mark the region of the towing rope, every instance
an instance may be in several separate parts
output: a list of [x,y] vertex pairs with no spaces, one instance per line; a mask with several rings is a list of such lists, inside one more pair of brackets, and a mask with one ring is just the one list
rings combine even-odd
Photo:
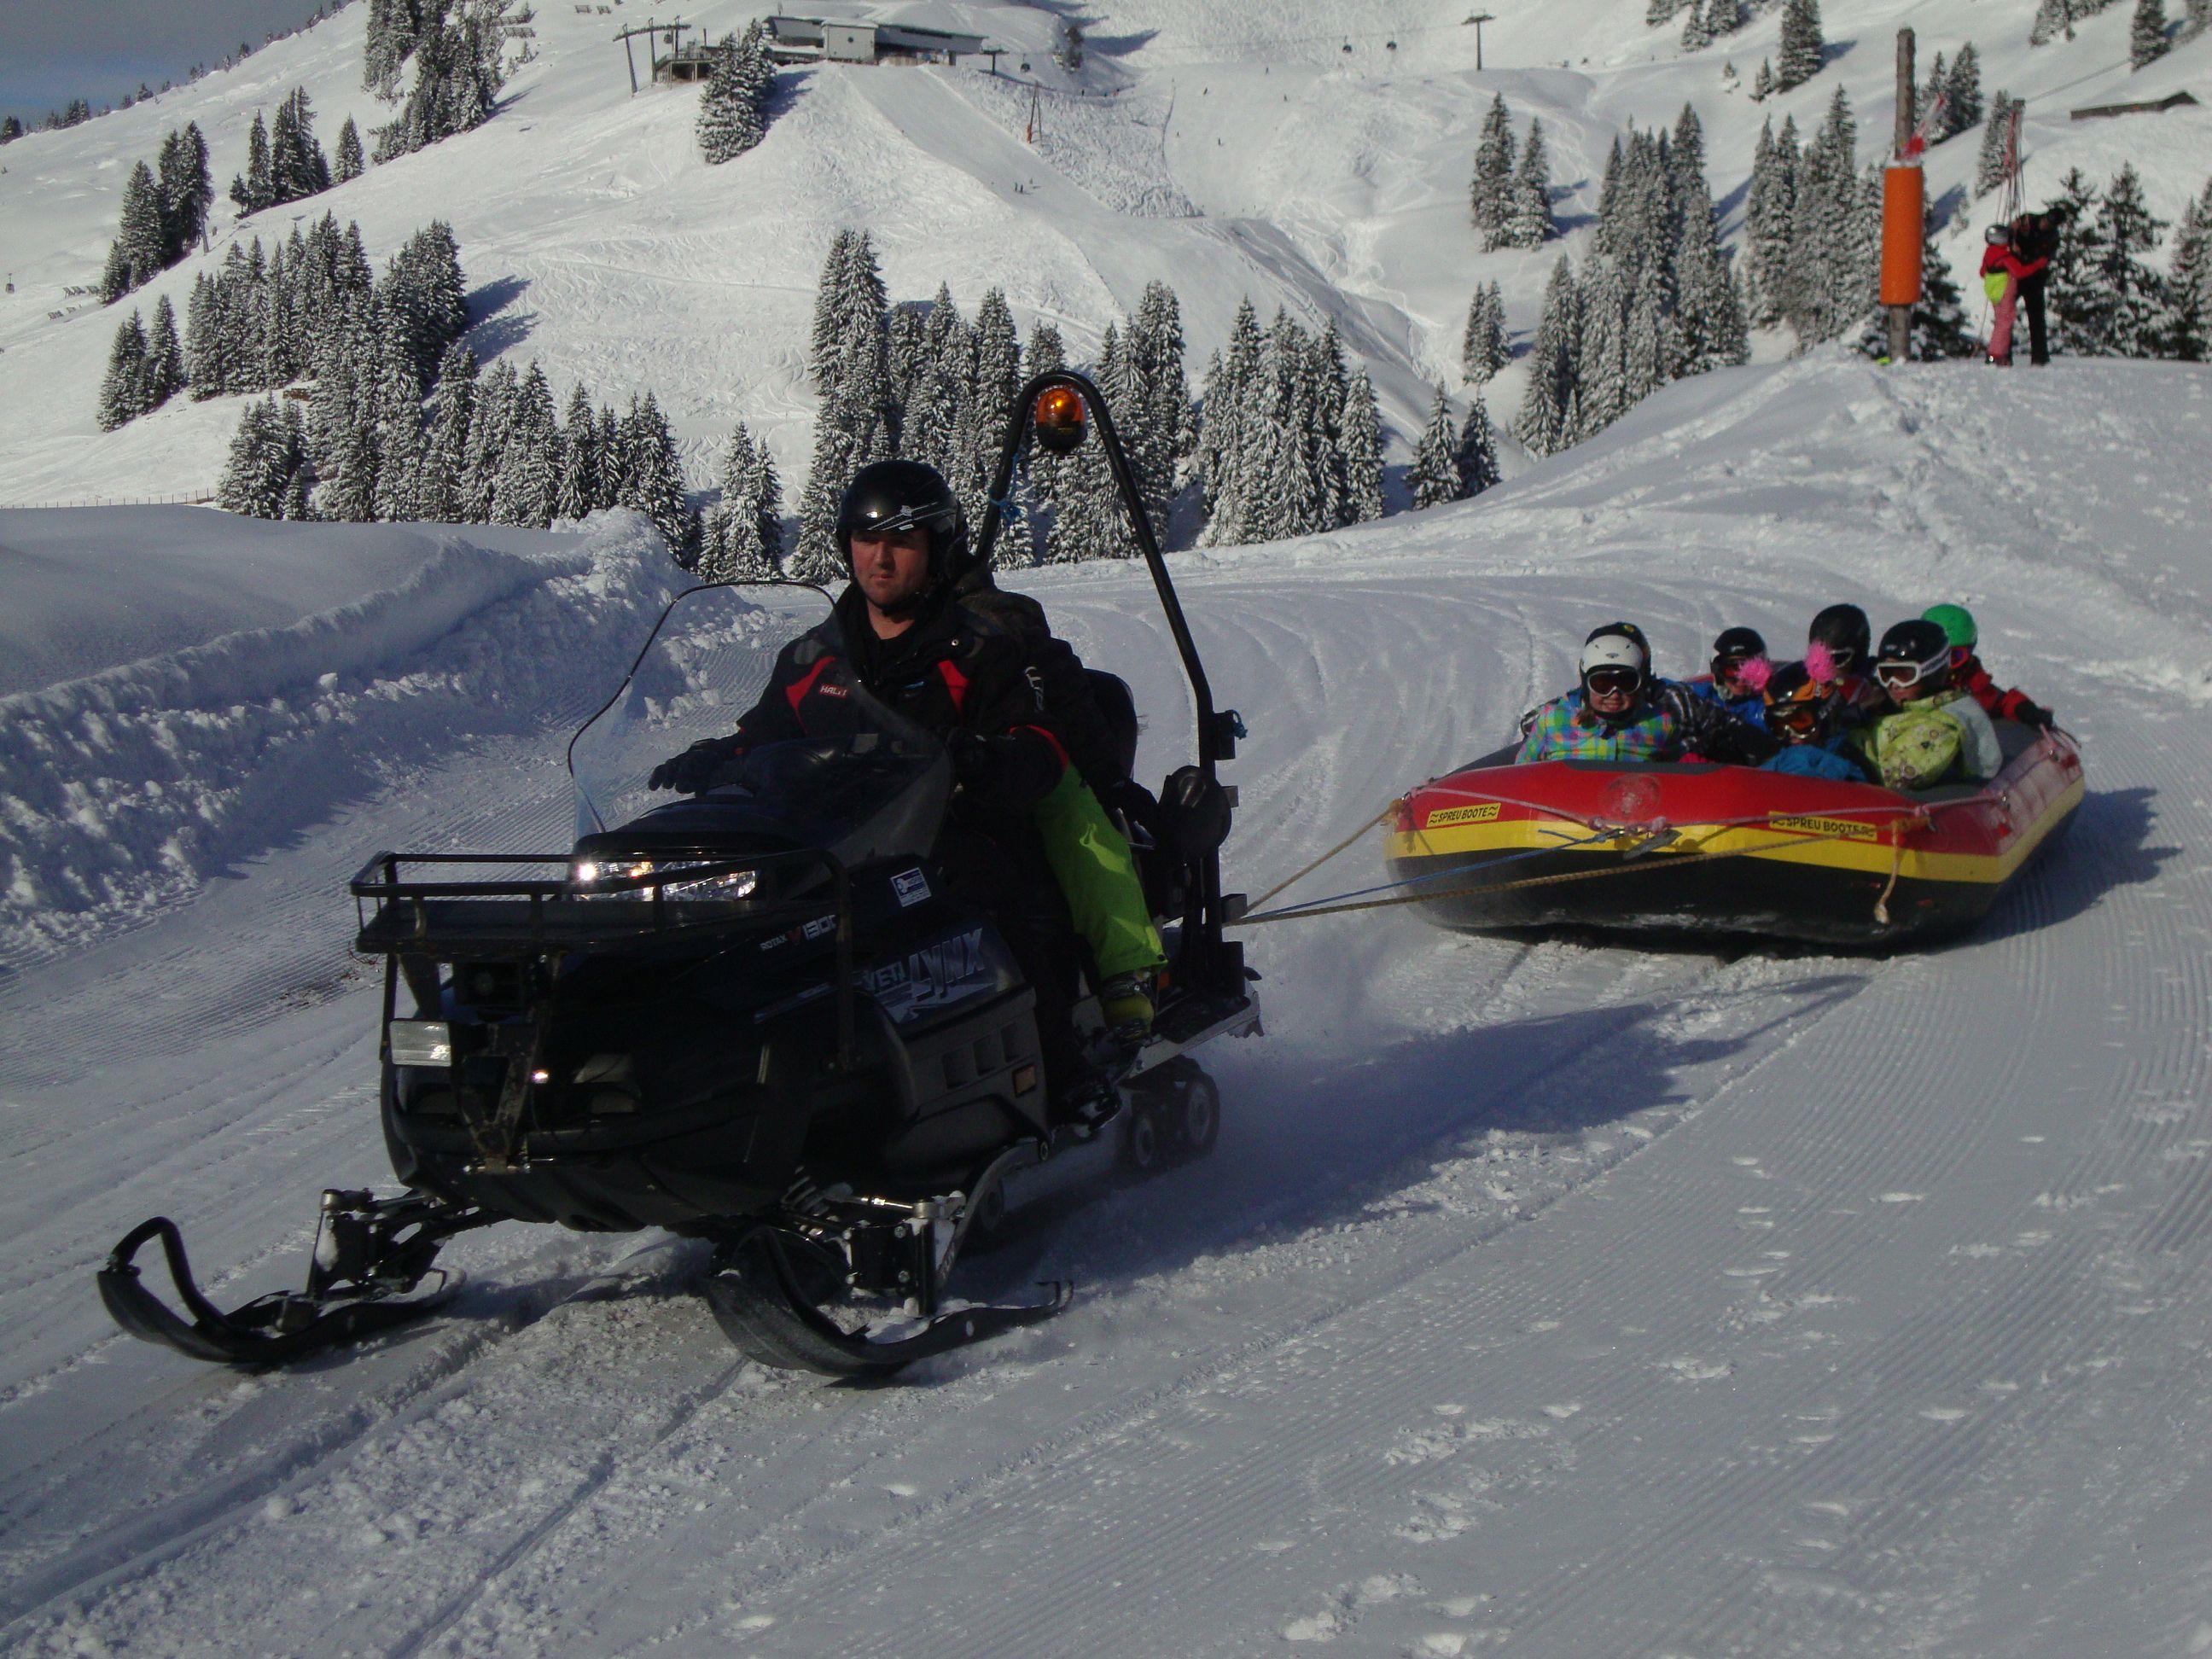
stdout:
[[[1240,916],[1226,926],[1243,927],[1323,915],[1369,910],[1623,876],[1650,869],[1678,869],[1687,865],[1751,856],[1784,847],[1802,848],[1851,838],[1840,833],[1813,837],[1782,836],[1759,846],[1678,855],[1644,863],[1632,863],[1595,870],[1565,872],[1429,892],[1349,902],[1322,902]],[[1548,852],[1565,849],[1547,848],[1534,851]]]

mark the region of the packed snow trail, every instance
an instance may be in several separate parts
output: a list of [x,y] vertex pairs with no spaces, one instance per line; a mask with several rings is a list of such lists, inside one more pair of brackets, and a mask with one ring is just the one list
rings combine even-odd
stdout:
[[[2070,837],[1965,945],[1893,959],[1676,953],[1448,938],[1389,912],[1255,934],[1270,1036],[1212,1051],[1227,1119],[1212,1160],[1073,1211],[975,1269],[1006,1279],[1073,1274],[1078,1304],[1050,1325],[919,1366],[890,1389],[833,1389],[739,1365],[685,1284],[696,1246],[507,1227],[453,1247],[476,1279],[454,1317],[280,1377],[201,1370],[106,1328],[88,1271],[125,1225],[167,1209],[230,1295],[277,1283],[307,1244],[315,1188],[382,1177],[373,1098],[374,995],[349,974],[341,883],[374,845],[535,842],[566,823],[554,710],[537,732],[487,728],[409,763],[155,922],[0,982],[7,1110],[0,1386],[0,1644],[296,1650],[1240,1654],[1330,1640],[1358,1651],[1454,1654],[1502,1640],[1536,1651],[2179,1651],[2212,1629],[2201,1540],[2212,1520],[2212,903],[2205,646],[2212,578],[2201,544],[2212,398],[2203,370],[2067,366],[1987,408],[1984,375],[1814,362],[1674,389],[1606,438],[1479,504],[1330,538],[1176,562],[1217,696],[1251,720],[1231,884],[1257,892],[1414,780],[1477,754],[1553,687],[1593,621],[1636,616],[1679,670],[1724,623],[1753,622],[1779,644],[1822,602],[1857,598],[1883,622],[1942,596],[1975,605],[1993,668],[2049,698],[2083,739],[2092,788]],[[1139,572],[1088,567],[1030,582],[1090,659],[1131,673],[1146,714],[1146,773],[1178,752],[1188,710]]]

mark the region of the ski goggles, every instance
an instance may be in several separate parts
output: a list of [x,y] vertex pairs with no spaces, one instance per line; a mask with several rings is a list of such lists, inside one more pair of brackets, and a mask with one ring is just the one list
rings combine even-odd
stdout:
[[1859,654],[1856,647],[1829,647],[1827,652],[1838,676],[1848,672],[1855,664]]
[[1792,734],[1808,734],[1817,730],[1821,723],[1822,711],[1819,704],[1812,702],[1793,702],[1776,704],[1767,709],[1765,719],[1770,728]]
[[1948,648],[1942,655],[1923,662],[1899,660],[1885,660],[1875,665],[1875,674],[1877,680],[1885,688],[1894,690],[1910,688],[1919,684],[1948,668],[1949,654]]
[[1713,657],[1711,660],[1711,670],[1717,684],[1733,684],[1738,680],[1744,666],[1755,653],[1747,653]]
[[1633,694],[1642,684],[1643,675],[1637,670],[1629,666],[1607,665],[1591,669],[1583,676],[1586,690],[1592,694],[1611,696]]

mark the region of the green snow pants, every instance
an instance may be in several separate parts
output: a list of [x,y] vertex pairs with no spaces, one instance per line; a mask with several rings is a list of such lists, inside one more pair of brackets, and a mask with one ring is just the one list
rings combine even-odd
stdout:
[[1050,867],[1066,900],[1076,930],[1088,945],[1102,980],[1132,972],[1155,971],[1166,963],[1161,940],[1151,916],[1130,847],[1079,774],[1070,766],[1054,789],[1033,806],[1032,817]]

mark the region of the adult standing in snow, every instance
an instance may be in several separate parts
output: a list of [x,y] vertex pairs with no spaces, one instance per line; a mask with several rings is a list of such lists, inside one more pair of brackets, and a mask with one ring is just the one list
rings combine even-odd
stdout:
[[1994,309],[1987,359],[1993,366],[2012,366],[2012,333],[2022,281],[2042,276],[2048,260],[2025,258],[2014,246],[2010,226],[1992,226],[1987,232],[1981,271],[1985,290]]
[[1639,627],[1618,621],[1592,630],[1580,654],[1578,688],[1539,708],[1516,760],[1521,763],[1563,758],[1628,762],[1673,762],[1690,754],[1728,763],[1754,765],[1765,760],[1776,746],[1765,732],[1680,684],[1651,675],[1649,645]]
[[2012,249],[2029,267],[2029,273],[2017,280],[2018,301],[2025,310],[2029,327],[2032,365],[2047,366],[2049,360],[2046,300],[2049,268],[2057,252],[2060,234],[2057,216],[2049,209],[2020,215],[2012,226]]

